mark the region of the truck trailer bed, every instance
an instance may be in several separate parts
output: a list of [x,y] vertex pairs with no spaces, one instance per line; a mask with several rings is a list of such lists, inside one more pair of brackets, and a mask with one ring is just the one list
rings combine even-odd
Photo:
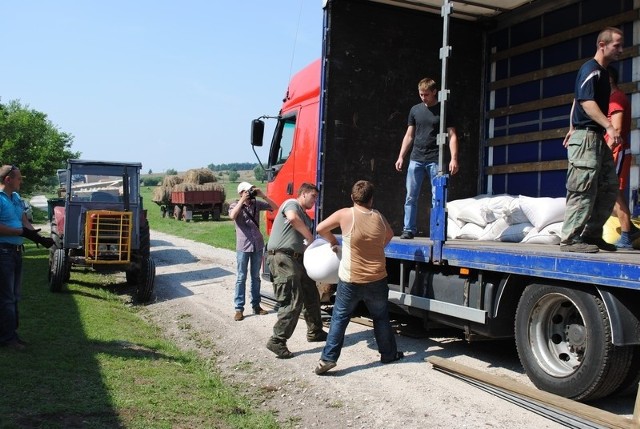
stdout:
[[[632,289],[640,289],[640,252],[636,250],[619,250],[615,252],[602,251],[593,254],[560,252],[560,245],[513,243],[456,239],[445,241],[442,250],[442,262],[448,265],[540,277],[548,279],[557,279],[611,286],[616,286]],[[406,241],[395,236],[386,248],[386,257],[421,262],[430,262],[434,243],[428,238],[421,237]]]

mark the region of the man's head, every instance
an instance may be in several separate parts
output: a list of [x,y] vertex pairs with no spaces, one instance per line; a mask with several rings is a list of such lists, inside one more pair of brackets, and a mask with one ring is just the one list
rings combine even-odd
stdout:
[[354,184],[352,188],[351,197],[354,203],[367,207],[371,207],[374,190],[374,186],[371,182],[364,180],[359,180]]
[[19,191],[22,180],[22,176],[19,168],[14,165],[3,165],[0,169],[0,184],[5,189],[9,191]]
[[599,33],[597,40],[597,46],[596,59],[602,66],[607,67],[612,62],[618,60],[623,50],[624,39],[622,31],[620,29],[613,27],[607,27]]
[[318,196],[319,192],[318,188],[314,185],[309,183],[303,183],[300,187],[298,191],[298,197],[297,199],[301,206],[306,210],[311,209],[314,205]]
[[251,184],[247,182],[241,182],[238,186],[237,188],[238,194],[241,194],[245,192],[245,191],[249,191],[255,187]]
[[423,78],[418,84],[419,96],[423,103],[427,104],[427,106],[434,106],[437,102],[437,90],[436,83],[433,79],[429,78]]

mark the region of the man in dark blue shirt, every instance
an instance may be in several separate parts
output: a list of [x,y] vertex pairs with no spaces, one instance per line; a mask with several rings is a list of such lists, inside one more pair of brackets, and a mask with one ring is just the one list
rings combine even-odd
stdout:
[[[594,253],[601,250],[616,251],[615,245],[607,243],[602,239],[602,227],[610,215],[617,197],[617,178],[611,148],[621,143],[620,135],[611,124],[607,118],[610,89],[607,67],[610,63],[617,60],[622,52],[623,36],[621,30],[609,26],[598,34],[596,55],[580,67],[575,84],[575,95],[571,112],[571,127],[562,144],[568,149],[568,159],[566,208],[562,232],[561,251],[587,253]],[[608,135],[610,148],[604,138],[605,131]]]

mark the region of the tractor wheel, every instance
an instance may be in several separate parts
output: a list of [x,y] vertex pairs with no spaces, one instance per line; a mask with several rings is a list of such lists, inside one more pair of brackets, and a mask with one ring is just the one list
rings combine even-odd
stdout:
[[67,259],[65,253],[63,249],[56,249],[52,251],[50,256],[49,279],[49,287],[51,292],[60,292],[65,281],[67,261],[65,260]]
[[149,301],[153,291],[155,276],[155,262],[150,258],[144,258],[141,262],[141,266],[138,278],[138,286],[136,292],[136,299],[138,303],[145,303]]
[[629,371],[633,355],[631,347],[618,347],[613,344],[609,317],[602,301],[596,294],[564,287],[539,284],[530,284],[523,292],[516,311],[515,332],[516,345],[521,362],[528,376],[535,386],[542,390],[579,401],[592,400],[609,395],[621,386]]
[[202,219],[205,221],[209,220],[210,214],[210,212],[209,211],[206,211],[202,212]]
[[138,282],[139,272],[139,270],[127,270],[125,273],[126,277],[126,281],[127,285],[132,286],[137,286]]
[[213,209],[212,216],[213,221],[220,221],[221,211],[220,207],[216,207]]
[[150,228],[148,220],[144,219],[141,223],[140,227],[139,236],[139,253],[142,259],[149,258],[150,254]]

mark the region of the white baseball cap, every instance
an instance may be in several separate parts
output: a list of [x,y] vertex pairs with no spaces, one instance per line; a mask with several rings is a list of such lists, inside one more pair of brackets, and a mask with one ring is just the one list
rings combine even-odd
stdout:
[[238,194],[240,194],[253,188],[254,186],[247,182],[241,182],[238,186],[237,191],[238,189]]

